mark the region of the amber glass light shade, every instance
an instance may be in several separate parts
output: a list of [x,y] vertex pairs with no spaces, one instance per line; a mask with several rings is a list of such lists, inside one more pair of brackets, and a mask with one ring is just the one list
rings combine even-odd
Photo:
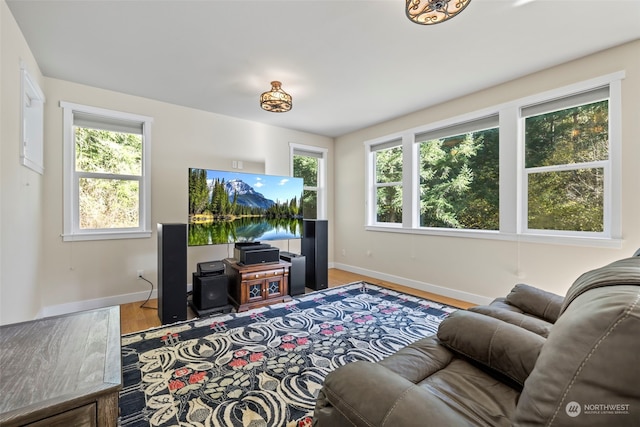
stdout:
[[281,89],[281,82],[277,81],[272,81],[271,83],[272,87],[270,91],[262,93],[260,97],[260,105],[264,110],[272,112],[286,112],[292,109],[292,97]]

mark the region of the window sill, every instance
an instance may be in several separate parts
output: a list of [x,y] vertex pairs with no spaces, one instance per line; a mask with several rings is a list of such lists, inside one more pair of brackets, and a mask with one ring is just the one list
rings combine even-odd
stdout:
[[110,231],[108,232],[92,232],[73,234],[62,234],[63,241],[82,241],[105,240],[128,239],[148,238],[151,237],[152,231]]
[[584,237],[534,234],[525,234],[507,233],[490,230],[464,230],[442,229],[420,229],[404,228],[392,225],[370,225],[365,227],[365,231],[385,232],[449,237],[513,241],[544,244],[575,246],[612,248],[620,249],[622,246],[622,239],[599,237]]

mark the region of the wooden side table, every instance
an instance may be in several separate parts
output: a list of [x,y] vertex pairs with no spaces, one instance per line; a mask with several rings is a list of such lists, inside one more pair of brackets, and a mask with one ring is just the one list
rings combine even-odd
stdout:
[[120,311],[118,306],[0,326],[0,423],[3,427],[16,426],[42,427],[47,426],[95,426],[116,427],[118,415],[118,394],[122,386],[121,357]]
[[224,260],[226,267],[226,274],[230,277],[229,284],[229,297],[233,302],[238,312],[279,302],[286,302],[291,300],[288,290],[288,278],[290,263],[282,260],[278,263],[246,265],[239,265],[235,259],[228,258]]

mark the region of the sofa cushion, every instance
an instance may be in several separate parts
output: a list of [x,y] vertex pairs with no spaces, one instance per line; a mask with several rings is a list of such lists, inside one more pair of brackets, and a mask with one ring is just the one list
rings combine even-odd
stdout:
[[377,363],[411,382],[416,383],[442,369],[450,363],[454,355],[444,347],[440,345],[437,340],[429,339],[422,339],[410,345],[403,347],[393,354]]
[[[637,388],[640,383],[640,341],[637,336],[640,329],[640,258],[633,262],[622,262],[611,268],[600,269],[578,279],[566,294],[570,301],[554,326],[539,356],[534,369],[528,377],[516,411],[515,426],[541,425],[559,426],[568,425],[593,426],[612,425],[636,425],[640,417],[640,395]],[[599,413],[601,405],[620,405],[612,407],[622,412]],[[613,276],[617,276],[622,284],[616,285]],[[605,274],[606,269],[613,275]],[[595,410],[595,414],[587,411]]]
[[[519,391],[502,383],[466,361],[456,357],[440,344],[434,336],[417,341],[378,363],[359,361],[348,364],[327,375],[317,400],[314,415],[314,424],[331,427],[352,426],[423,427],[427,425],[436,426],[476,426],[481,425],[510,426]],[[407,369],[420,358],[429,357],[433,350],[440,355],[428,363],[432,368],[422,372],[425,376],[414,383],[406,378]],[[398,375],[396,369],[404,374]]]
[[451,314],[440,324],[437,336],[443,345],[504,375],[521,385],[523,385],[533,368],[539,353],[545,342],[545,338],[527,330],[495,318],[468,311],[460,310]]
[[553,324],[558,318],[564,298],[551,292],[546,291],[524,284],[517,284],[506,297],[506,302],[519,308],[524,312],[545,320]]

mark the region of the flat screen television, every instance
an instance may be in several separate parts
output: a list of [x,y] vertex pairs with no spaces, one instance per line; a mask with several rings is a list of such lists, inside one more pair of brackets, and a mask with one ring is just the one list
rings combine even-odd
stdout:
[[302,210],[303,178],[193,168],[189,168],[189,215],[188,246],[195,246],[275,240],[284,240],[302,238]]

